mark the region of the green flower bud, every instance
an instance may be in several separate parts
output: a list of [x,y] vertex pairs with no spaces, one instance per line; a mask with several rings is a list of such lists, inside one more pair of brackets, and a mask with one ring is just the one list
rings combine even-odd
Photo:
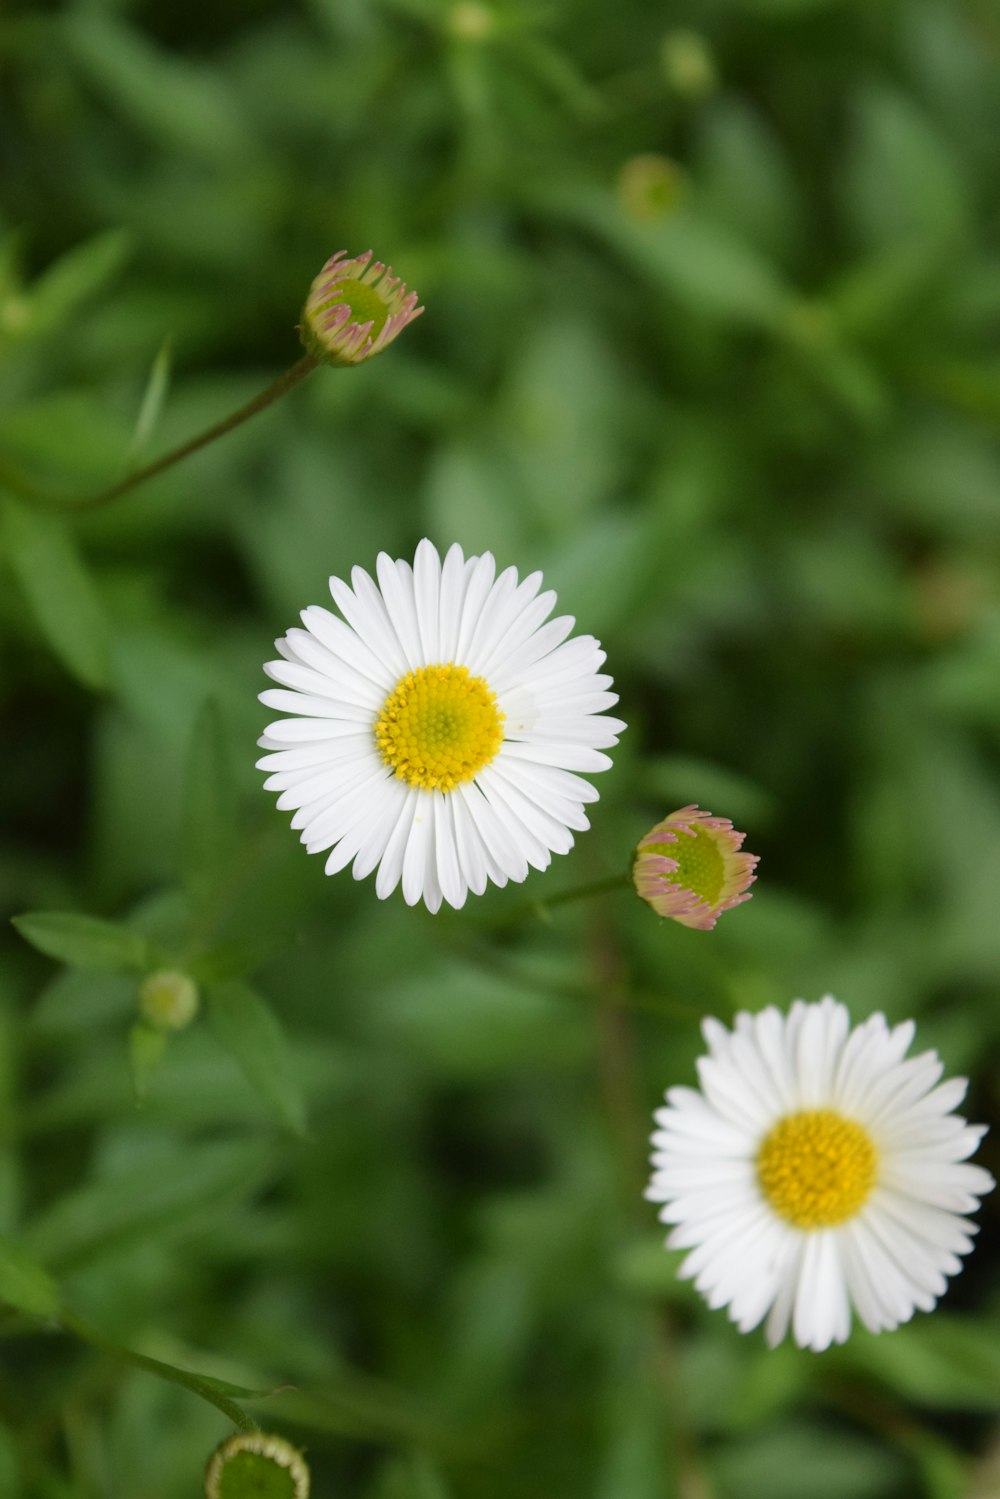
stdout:
[[653,153],[645,153],[629,158],[619,170],[617,185],[619,202],[632,219],[648,222],[667,217],[677,209],[684,190],[684,176],[678,165],[665,156]]
[[342,249],[331,258],[313,282],[303,310],[299,329],[302,342],[308,353],[321,362],[339,365],[358,364],[380,352],[397,337],[404,327],[423,312],[416,291],[407,292],[407,286],[381,261],[371,264],[373,251],[349,259]]
[[224,1441],[209,1458],[205,1474],[205,1493],[208,1499],[309,1499],[310,1475],[301,1453],[281,1437],[259,1432],[242,1432]]
[[477,0],[457,0],[448,13],[447,26],[452,35],[465,41],[480,42],[487,40],[494,32],[496,27],[496,17],[491,9]]
[[712,94],[718,83],[715,63],[707,42],[699,33],[688,30],[677,30],[666,34],[661,44],[661,64],[666,80],[674,92],[688,99],[700,99]]
[[140,987],[138,995],[139,1009],[144,1021],[157,1030],[182,1030],[188,1026],[198,1011],[200,1002],[198,990],[192,979],[182,971],[160,970],[148,976]]

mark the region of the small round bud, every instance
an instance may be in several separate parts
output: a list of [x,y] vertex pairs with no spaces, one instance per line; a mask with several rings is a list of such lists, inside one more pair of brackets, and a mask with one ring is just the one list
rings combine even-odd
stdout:
[[9,334],[16,335],[30,329],[32,321],[32,310],[30,302],[25,297],[12,293],[0,305],[0,329]]
[[669,158],[653,153],[646,153],[629,158],[620,169],[617,181],[618,200],[630,217],[647,222],[667,217],[677,209],[683,193],[684,179],[681,169]]
[[785,330],[792,343],[806,349],[827,348],[836,343],[837,331],[834,317],[829,306],[817,299],[800,298],[788,307],[785,319]]
[[205,1474],[205,1492],[208,1499],[309,1499],[310,1475],[301,1453],[281,1437],[259,1432],[242,1432],[224,1441],[209,1458]]
[[318,361],[338,365],[355,365],[384,350],[406,326],[422,313],[416,291],[407,292],[407,286],[381,261],[372,263],[372,251],[347,259],[345,250],[335,253],[312,283],[303,311],[299,331],[304,348]]
[[191,978],[182,972],[171,970],[159,970],[146,978],[140,987],[138,995],[139,1010],[145,1022],[157,1030],[182,1030],[188,1026],[198,1011],[200,1002],[198,990]]
[[482,42],[489,38],[495,30],[496,20],[494,13],[490,8],[476,0],[459,0],[450,9],[447,20],[447,26],[452,35],[462,40],[473,42]]
[[632,878],[637,892],[661,917],[670,917],[686,927],[711,931],[721,913],[750,899],[748,888],[754,881],[758,857],[740,851],[746,834],[735,831],[730,820],[716,817],[692,804],[675,812],[652,828],[637,845]]
[[714,59],[705,39],[695,31],[677,30],[666,34],[661,44],[661,66],[667,82],[674,92],[686,98],[695,100],[704,98],[713,92],[718,81]]

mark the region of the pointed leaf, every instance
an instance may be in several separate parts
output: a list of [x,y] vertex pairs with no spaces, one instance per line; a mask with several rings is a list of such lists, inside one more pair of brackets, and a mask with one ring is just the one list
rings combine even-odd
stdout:
[[106,1175],[59,1198],[26,1226],[23,1236],[31,1251],[60,1273],[86,1265],[132,1244],[163,1239],[182,1231],[196,1217],[230,1211],[233,1202],[252,1196],[273,1169],[277,1158],[258,1142],[248,1144],[226,1140],[205,1143],[189,1141],[156,1158],[155,1166],[148,1162]]
[[68,671],[86,686],[99,690],[107,685],[110,641],[109,627],[102,604],[72,534],[65,523],[32,507],[9,501],[4,508],[4,539],[12,567],[41,633]]
[[197,906],[213,893],[226,870],[235,842],[237,825],[235,783],[221,716],[217,703],[210,701],[203,706],[196,720],[189,753],[181,833],[181,862],[184,882]]
[[137,1106],[141,1106],[147,1097],[151,1081],[163,1057],[167,1040],[167,1033],[142,1023],[137,1023],[131,1027],[129,1035],[129,1059]]
[[293,1058],[283,1031],[271,1008],[257,993],[245,985],[236,982],[215,987],[209,994],[209,1015],[212,1028],[219,1042],[238,1064],[247,1079],[282,1124],[298,1135],[305,1133],[305,1111],[300,1085],[295,1075]]
[[36,280],[29,293],[29,317],[26,331],[35,334],[66,325],[78,307],[104,289],[112,281],[127,257],[132,238],[127,230],[117,229],[101,233],[70,250],[55,262]]
[[249,122],[221,72],[202,67],[156,45],[148,36],[109,13],[82,7],[68,10],[61,34],[71,58],[92,85],[109,99],[116,113],[130,126],[138,127],[176,151],[214,162],[244,161],[251,142]]
[[48,1319],[56,1316],[59,1306],[59,1294],[55,1283],[45,1270],[16,1244],[5,1236],[0,1235],[0,1301],[30,1315]]
[[141,971],[149,965],[152,955],[149,945],[142,935],[121,924],[75,912],[33,912],[12,918],[13,925],[28,942],[48,956],[75,967],[103,969],[109,971]]
[[171,341],[169,336],[163,343],[154,360],[138,415],[129,451],[129,460],[134,460],[147,445],[158,423],[169,387],[171,371]]

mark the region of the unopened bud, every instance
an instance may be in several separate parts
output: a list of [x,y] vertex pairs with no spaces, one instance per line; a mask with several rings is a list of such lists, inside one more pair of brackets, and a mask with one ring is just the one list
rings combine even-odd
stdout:
[[678,207],[684,188],[683,173],[676,163],[664,156],[652,152],[629,158],[620,169],[617,182],[618,200],[631,218],[647,222],[667,217]]
[[302,314],[300,337],[308,353],[319,361],[336,365],[358,365],[387,347],[424,309],[417,306],[418,298],[382,261],[372,262],[372,250],[348,259],[345,251],[336,252],[312,283]]
[[281,1437],[259,1432],[242,1432],[228,1439],[217,1448],[208,1461],[205,1476],[206,1499],[309,1499],[310,1475],[301,1453]]
[[494,13],[490,8],[476,0],[459,0],[451,8],[448,15],[447,26],[452,35],[465,41],[476,42],[484,41],[491,36],[495,29],[496,22]]
[[200,1001],[197,987],[189,976],[182,972],[171,970],[160,970],[148,976],[141,985],[138,996],[139,1009],[144,1020],[151,1027],[161,1030],[181,1030],[188,1026],[198,1011]]
[[716,817],[692,804],[669,815],[642,838],[637,847],[633,868],[633,880],[637,893],[662,917],[670,917],[681,924],[698,930],[712,930],[721,913],[750,899],[749,887],[754,881],[758,857],[741,851],[745,834],[735,831],[729,819]]
[[699,33],[688,30],[677,30],[666,34],[661,44],[661,65],[667,82],[675,93],[689,99],[701,99],[712,93],[718,82],[715,63],[707,42]]

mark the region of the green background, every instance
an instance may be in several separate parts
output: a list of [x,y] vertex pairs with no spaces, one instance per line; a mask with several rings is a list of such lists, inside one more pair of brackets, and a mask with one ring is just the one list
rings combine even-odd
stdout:
[[[0,1233],[0,1491],[6,1499],[190,1499],[209,1451],[232,1429],[219,1409],[94,1344],[103,1341],[255,1391],[294,1386],[246,1408],[309,1450],[316,1499],[985,1499],[1000,1492],[998,1206],[986,1201],[980,1247],[933,1318],[817,1356],[742,1336],[679,1282],[643,1187],[649,1114],[668,1084],[692,1081],[701,1017],[834,992],[859,1019],[879,1008],[972,1079],[969,1118],[996,1116],[1000,1028],[1000,209],[1000,11],[992,0],[616,0],[448,5],[432,0],[220,0],[213,5],[96,0],[32,7],[13,1],[0,16],[0,898],[5,914],[70,910],[121,924],[32,929],[63,970],[7,927],[0,973]],[[578,848],[546,873],[433,918],[307,858],[254,771],[264,660],[303,606],[325,601],[327,575],[411,551],[422,535],[544,574],[566,610],[604,642],[628,728]],[[297,358],[295,324],[308,284],[331,252],[372,248],[418,288],[427,313],[384,355],[355,370],[323,370],[254,422],[125,498],[76,518],[29,499],[31,483],[73,502],[230,412]],[[625,869],[638,836],[687,801],[732,818],[762,860],[753,898],[708,935],[661,923],[629,893],[544,909],[551,894]],[[212,1001],[162,1052],[133,1022],[142,971],[192,962]],[[654,153],[672,163],[645,193],[632,160]]]

